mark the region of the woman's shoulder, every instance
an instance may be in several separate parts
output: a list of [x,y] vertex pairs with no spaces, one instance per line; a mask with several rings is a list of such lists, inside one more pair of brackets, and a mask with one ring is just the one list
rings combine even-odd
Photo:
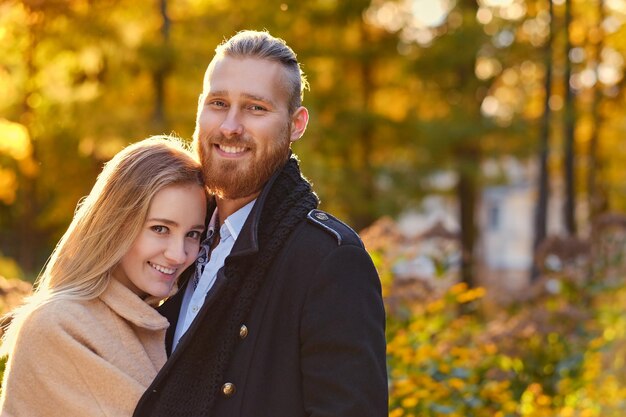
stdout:
[[16,317],[19,322],[19,332],[23,335],[28,335],[31,337],[43,336],[50,331],[58,332],[56,331],[63,329],[70,331],[91,326],[96,320],[98,305],[93,300],[87,301],[64,299],[49,300],[44,303],[34,303],[30,306],[26,306]]
[[38,355],[45,357],[54,352],[63,351],[68,352],[80,346],[86,346],[90,349],[107,339],[107,334],[110,334],[112,324],[106,324],[110,321],[105,310],[98,305],[98,300],[86,301],[60,300],[51,300],[39,305],[28,305],[19,312],[13,319],[7,331],[6,338],[2,345],[2,353],[11,356]]

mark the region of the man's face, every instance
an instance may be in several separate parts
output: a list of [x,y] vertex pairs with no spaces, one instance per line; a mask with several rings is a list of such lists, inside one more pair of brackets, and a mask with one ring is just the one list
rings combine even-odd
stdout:
[[291,142],[296,140],[303,134],[309,116],[304,107],[298,108],[291,117],[288,113],[288,96],[285,70],[279,63],[255,58],[236,58],[224,56],[214,59],[206,72],[203,93],[200,100],[194,137],[196,141],[210,192],[223,199],[239,199],[257,195],[270,177],[287,159]]

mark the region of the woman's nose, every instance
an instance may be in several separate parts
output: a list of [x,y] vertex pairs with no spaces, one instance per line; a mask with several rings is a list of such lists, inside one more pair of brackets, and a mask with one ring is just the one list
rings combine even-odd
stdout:
[[171,239],[164,253],[167,260],[179,265],[184,263],[187,258],[187,252],[183,241],[179,241],[178,239]]

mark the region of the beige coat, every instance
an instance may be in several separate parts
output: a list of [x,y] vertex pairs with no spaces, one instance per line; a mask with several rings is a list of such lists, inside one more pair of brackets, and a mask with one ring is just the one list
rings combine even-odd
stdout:
[[89,301],[54,301],[35,310],[25,321],[19,332],[14,350],[10,353],[7,370],[4,377],[0,407],[3,416],[24,417],[97,417],[130,417],[140,397],[166,361],[164,342],[165,330],[169,325],[166,319],[120,283],[112,280],[106,291],[99,298]]

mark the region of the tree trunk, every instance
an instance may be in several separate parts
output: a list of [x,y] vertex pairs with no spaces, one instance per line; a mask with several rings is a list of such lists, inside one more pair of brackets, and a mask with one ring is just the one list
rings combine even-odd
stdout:
[[[359,140],[355,147],[357,151],[353,157],[357,159],[354,162],[356,168],[355,173],[360,185],[360,197],[362,201],[369,205],[376,201],[376,194],[373,171],[371,160],[371,155],[373,147],[373,138],[374,130],[369,116],[372,108],[372,93],[375,89],[372,71],[375,64],[365,53],[365,57],[359,57],[359,67],[361,78],[361,112],[363,121],[359,130]],[[354,212],[354,225],[359,229],[369,226],[375,219],[373,207],[364,207]],[[367,26],[365,22],[361,20],[359,25],[362,48],[363,52],[368,49],[370,44],[370,38]]]
[[576,236],[576,224],[575,217],[576,205],[575,184],[576,180],[575,169],[575,140],[574,136],[575,118],[574,100],[573,91],[570,85],[571,71],[571,63],[569,55],[572,48],[569,36],[569,32],[571,21],[571,0],[565,0],[565,37],[566,41],[565,54],[565,69],[564,74],[565,102],[564,139],[565,143],[564,148],[564,181],[565,189],[564,216],[565,228],[568,235]]
[[602,99],[602,92],[598,74],[599,65],[604,42],[604,33],[602,29],[602,23],[605,17],[603,0],[598,0],[598,20],[597,29],[600,33],[599,38],[594,48],[594,68],[596,76],[596,82],[594,86],[594,95],[591,113],[594,125],[589,143],[588,156],[587,188],[588,192],[588,202],[591,221],[599,214],[607,209],[607,202],[606,197],[598,183],[598,174],[602,168],[598,153],[600,132],[603,121],[599,109]]
[[[545,78],[544,83],[545,96],[544,101],[544,111],[541,122],[539,154],[538,196],[535,214],[535,225],[533,247],[533,260],[538,246],[545,240],[547,233],[547,224],[549,193],[549,177],[548,162],[550,130],[551,109],[549,104],[552,90],[552,59],[554,24],[554,13],[552,0],[549,4],[550,30],[544,51]],[[535,261],[531,267],[531,280],[537,279],[539,272]]]
[[[478,283],[476,277],[476,262],[475,245],[479,238],[479,231],[476,224],[476,209],[480,192],[479,185],[480,168],[482,159],[481,150],[475,137],[464,137],[458,149],[457,160],[459,160],[457,191],[459,206],[461,241],[461,280],[471,288],[476,287]],[[458,88],[465,90],[467,100],[462,105],[462,110],[473,113],[469,120],[478,120],[482,118],[479,105],[475,99],[479,86],[475,77],[476,54],[473,59],[466,62],[465,68],[460,67],[456,74],[459,83]],[[464,16],[468,12],[474,17],[478,11],[478,5],[476,1],[470,0],[463,0],[457,4]]]
[[[17,261],[27,274],[33,274],[36,270],[36,252],[32,249],[37,247],[37,238],[33,220],[38,212],[37,187],[37,178],[24,174],[18,169],[19,192],[22,196],[18,198],[23,202],[22,208],[18,212],[16,230]],[[32,137],[35,114],[33,108],[30,104],[30,97],[37,93],[35,55],[38,42],[41,21],[37,19],[28,19],[28,44],[26,48],[24,60],[26,65],[26,85],[22,107],[21,123],[27,128],[30,137]],[[37,161],[37,140],[32,141],[33,158]],[[27,13],[36,13],[27,7]]]
[[[159,65],[154,69],[153,78],[153,82],[155,90],[155,103],[153,114],[153,122],[156,128],[161,130],[166,126],[165,107],[166,98],[165,95],[165,83],[169,70],[169,55],[166,55],[164,59],[158,61]],[[171,21],[168,14],[167,7],[167,0],[159,0],[159,9],[162,21],[161,31],[162,45],[167,52],[169,47]]]
[[464,163],[458,171],[457,196],[459,203],[459,209],[461,233],[461,245],[462,249],[461,268],[461,280],[471,288],[476,286],[475,277],[475,261],[474,250],[477,234],[477,230],[475,222],[478,187],[476,175],[478,171],[477,158],[474,163],[470,162],[472,155],[466,155],[468,162]]

